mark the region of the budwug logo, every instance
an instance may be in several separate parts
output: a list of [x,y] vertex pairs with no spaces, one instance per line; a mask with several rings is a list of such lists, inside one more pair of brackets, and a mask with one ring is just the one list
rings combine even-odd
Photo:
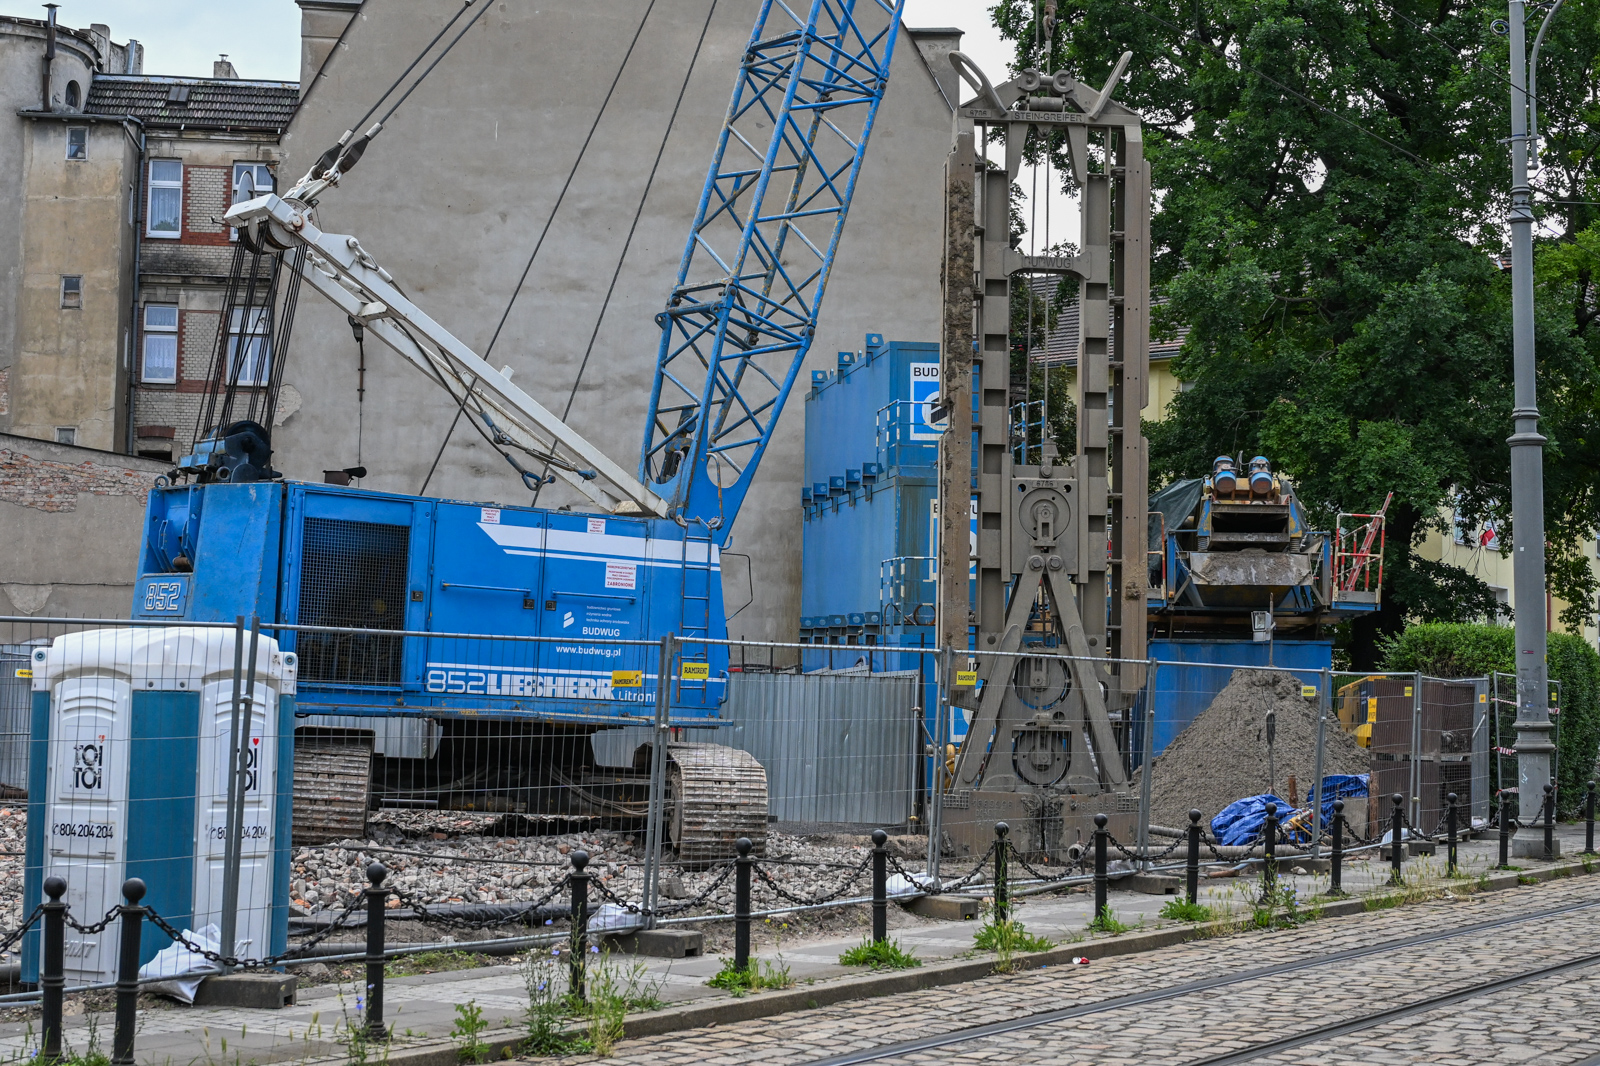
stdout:
[[563,628],[568,628],[572,626],[575,621],[574,615],[570,610],[564,614],[562,624]]

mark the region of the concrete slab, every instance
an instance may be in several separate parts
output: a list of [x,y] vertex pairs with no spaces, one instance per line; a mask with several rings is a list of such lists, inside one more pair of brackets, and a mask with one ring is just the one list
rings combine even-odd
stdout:
[[973,920],[978,917],[980,906],[978,900],[967,897],[951,895],[925,896],[912,901],[906,908],[912,913],[924,917],[950,921]]
[[225,1007],[278,1010],[296,1005],[298,978],[291,974],[261,973],[241,973],[209,976],[202,981],[196,993],[195,1007]]
[[1182,891],[1184,885],[1179,877],[1167,875],[1139,873],[1124,879],[1118,884],[1131,891],[1151,895],[1175,895]]
[[1547,856],[1542,831],[1527,835],[1518,835],[1511,840],[1511,853],[1513,858],[1531,859],[1540,861],[1549,860],[1553,861],[1561,858],[1561,841],[1558,836],[1552,843],[1553,854]]
[[605,946],[621,952],[659,958],[676,959],[698,957],[704,954],[704,935],[700,931],[683,929],[653,929],[618,935],[612,935],[605,938]]

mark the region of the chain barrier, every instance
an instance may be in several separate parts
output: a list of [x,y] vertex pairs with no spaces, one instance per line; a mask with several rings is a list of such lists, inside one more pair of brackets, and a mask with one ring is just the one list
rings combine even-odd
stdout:
[[0,954],[10,951],[21,939],[35,923],[43,913],[43,904],[39,904],[24,922],[15,930],[0,938]]
[[192,940],[186,932],[175,928],[150,906],[145,907],[146,918],[173,942],[225,969],[248,969],[272,967],[288,961],[299,961],[308,950],[316,946],[350,924],[356,915],[365,913],[364,899],[360,898],[347,904],[333,922],[283,954],[256,959],[242,959],[206,948]]
[[947,892],[967,886],[979,878],[994,857],[996,852],[997,843],[991,842],[987,850],[972,869],[954,880],[941,882],[934,894]]
[[64,912],[64,918],[66,925],[75,930],[86,935],[95,935],[105,930],[116,920],[120,913],[120,905],[113,905],[99,921],[87,926],[79,923],[68,911]]
[[803,897],[789,891],[781,886],[764,870],[758,861],[753,867],[756,876],[770,888],[780,899],[802,906],[813,906],[844,898],[848,892],[861,878],[871,864],[873,857],[870,852],[846,878],[832,890],[811,898]]
[[1126,847],[1113,835],[1108,832],[1107,836],[1108,842],[1117,852],[1130,861],[1158,861],[1172,855],[1180,847],[1186,846],[1187,841],[1181,838],[1173,840],[1166,848],[1159,852],[1144,856]]
[[1036,879],[1047,883],[1064,880],[1077,875],[1082,867],[1082,863],[1067,866],[1064,871],[1058,874],[1048,874],[1040,871],[1034,867],[1019,853],[1013,852],[1009,859]]
[[[414,919],[426,923],[466,930],[478,930],[517,924],[527,924],[527,920],[538,908],[551,902],[565,888],[571,885],[571,875],[568,874],[555,884],[540,898],[515,905],[527,907],[522,913],[484,918],[475,918],[437,913],[430,909],[430,905],[402,890],[392,887],[388,889],[403,907],[410,907],[415,913]],[[591,880],[591,885],[597,884],[596,880]]]

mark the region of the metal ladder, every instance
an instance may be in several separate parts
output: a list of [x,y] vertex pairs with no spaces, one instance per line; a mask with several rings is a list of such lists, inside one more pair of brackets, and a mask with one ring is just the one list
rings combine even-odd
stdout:
[[[715,573],[711,565],[714,544],[710,534],[696,537],[692,523],[685,531],[681,555],[683,567],[679,633],[680,643],[680,662],[709,662],[709,646],[695,639],[709,637],[712,606],[711,583]],[[692,692],[698,694],[703,702],[709,683],[704,680],[682,679],[678,684],[680,699]]]

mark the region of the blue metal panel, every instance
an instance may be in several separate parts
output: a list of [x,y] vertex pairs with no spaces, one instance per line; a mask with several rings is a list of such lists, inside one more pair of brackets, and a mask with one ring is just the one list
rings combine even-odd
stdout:
[[[43,880],[46,783],[48,772],[48,745],[51,696],[48,692],[32,692],[29,749],[29,781],[36,784],[29,790],[25,834],[24,883],[23,902],[26,913],[43,900]],[[41,931],[37,925],[24,936],[22,963],[22,982],[34,985],[38,980]]]
[[[1162,661],[1156,672],[1154,751],[1157,755],[1204,710],[1231,680],[1232,671],[1222,666],[1280,669],[1290,671],[1305,684],[1320,684],[1320,671],[1332,667],[1332,641],[1222,642],[1154,639],[1149,644],[1149,657]],[[1142,751],[1142,742],[1137,736],[1131,750]],[[1136,734],[1142,729],[1142,723],[1136,720]]]
[[[178,928],[193,928],[196,803],[195,769],[199,764],[199,692],[136,691],[132,692],[128,796],[128,823],[125,878],[141,877],[148,889],[144,902]],[[140,963],[144,964],[166,945],[165,937],[147,935],[141,940]]]

